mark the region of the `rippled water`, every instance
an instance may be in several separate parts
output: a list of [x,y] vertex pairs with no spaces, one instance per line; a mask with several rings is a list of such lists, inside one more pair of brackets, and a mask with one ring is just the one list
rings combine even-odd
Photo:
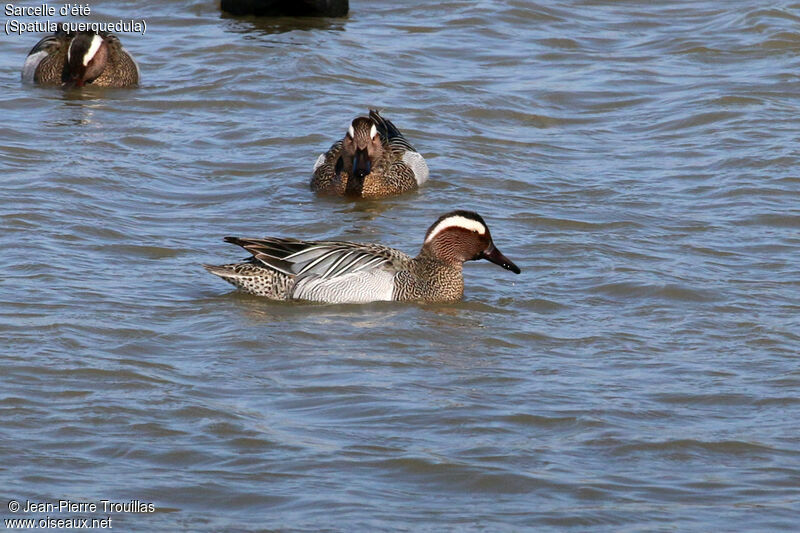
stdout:
[[[1,37],[0,252],[0,518],[10,518],[5,501],[152,501],[155,513],[113,515],[115,528],[127,531],[253,531],[792,530],[800,519],[800,176],[800,29],[800,3],[684,2],[658,7],[644,1],[351,2],[351,16],[337,20],[239,19],[222,16],[213,1],[94,4],[93,20],[147,19],[147,34],[121,36],[144,72],[141,89],[71,92],[21,86],[18,70],[38,35]],[[487,219],[498,247],[524,270],[519,277],[486,262],[466,265],[466,297],[460,304],[336,306],[275,304],[237,292],[199,267],[243,258],[242,251],[221,241],[224,235],[332,238],[381,242],[415,253],[430,222],[452,208],[476,209]],[[428,159],[432,178],[421,192],[384,201],[359,203],[313,197],[307,186],[314,159],[368,106],[380,107]]]

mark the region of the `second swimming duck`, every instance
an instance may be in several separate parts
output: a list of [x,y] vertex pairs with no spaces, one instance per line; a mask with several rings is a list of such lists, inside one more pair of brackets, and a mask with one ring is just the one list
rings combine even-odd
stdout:
[[413,258],[403,252],[381,245],[334,241],[309,242],[294,239],[268,238],[259,239],[226,237],[226,241],[241,246],[253,255],[245,262],[218,266],[204,265],[207,270],[247,292],[275,300],[306,300],[331,303],[363,303],[377,301],[417,301],[438,302],[462,299],[464,288],[462,266],[465,261],[485,259],[517,274],[521,270],[495,247],[485,221],[475,212],[457,210],[442,216],[428,229],[422,248],[417,256]]
[[86,85],[105,87],[132,87],[139,83],[139,70],[135,61],[123,46],[116,35],[103,32],[68,32],[60,27],[54,34],[44,37],[31,49],[23,67],[22,78],[24,82],[45,85],[61,85],[69,87],[82,87]]
[[358,117],[352,121],[343,139],[334,143],[326,153],[320,155],[314,167],[311,188],[315,192],[372,199],[387,197],[414,190],[427,180],[429,172],[425,160],[410,144],[393,123],[381,116],[377,110],[370,110],[369,117]]

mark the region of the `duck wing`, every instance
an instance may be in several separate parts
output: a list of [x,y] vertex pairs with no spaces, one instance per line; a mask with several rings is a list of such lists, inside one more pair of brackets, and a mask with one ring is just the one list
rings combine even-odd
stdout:
[[394,270],[394,262],[406,254],[381,245],[335,241],[323,241],[313,242],[294,239],[269,237],[261,239],[226,237],[224,241],[239,245],[254,255],[251,259],[267,267],[297,278],[314,277],[328,280],[355,273],[379,269],[386,270]]
[[280,238],[246,239],[228,237],[224,240],[241,246],[253,254],[252,262],[289,275],[294,281],[291,298],[334,303],[360,303],[394,299],[394,278],[399,267],[411,258],[399,251],[380,245],[333,241],[312,242]]
[[47,55],[54,53],[72,38],[74,34],[67,33],[60,25],[58,29],[54,34],[46,36],[37,42],[30,51],[28,55],[30,56],[38,53],[43,52]]
[[390,121],[381,116],[378,110],[370,109],[369,116],[375,124],[379,134],[387,143],[393,151],[402,152],[408,151],[417,152],[395,125]]

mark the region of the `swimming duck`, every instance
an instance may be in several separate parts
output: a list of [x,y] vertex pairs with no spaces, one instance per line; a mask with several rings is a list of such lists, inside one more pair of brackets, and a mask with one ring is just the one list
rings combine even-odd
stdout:
[[352,121],[343,139],[334,143],[327,152],[319,156],[314,167],[310,186],[313,191],[335,195],[375,199],[399,194],[416,189],[427,180],[429,172],[425,160],[410,144],[393,123],[381,116],[377,110],[370,110],[368,117],[358,117]]
[[103,32],[67,32],[62,26],[55,33],[40,40],[30,51],[22,70],[22,78],[24,82],[45,85],[61,85],[71,87],[82,87],[86,85],[105,87],[131,87],[137,84],[140,76],[138,66],[132,57],[125,49],[116,35]]
[[431,302],[454,301],[462,298],[464,289],[462,267],[464,261],[485,259],[517,274],[521,270],[496,248],[484,220],[476,212],[457,210],[444,215],[430,226],[419,254],[415,257],[382,245],[334,241],[313,242],[281,238],[249,238],[225,237],[224,241],[239,245],[253,255],[245,262],[218,266],[204,265],[207,270],[247,292],[274,300],[304,300],[332,303],[363,303],[377,301],[420,301]]

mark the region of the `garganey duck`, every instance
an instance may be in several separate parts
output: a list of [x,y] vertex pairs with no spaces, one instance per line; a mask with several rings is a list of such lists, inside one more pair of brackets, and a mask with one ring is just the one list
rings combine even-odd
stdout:
[[245,262],[218,266],[204,265],[207,270],[247,292],[274,300],[304,300],[332,303],[363,303],[375,301],[420,301],[431,302],[454,301],[462,298],[464,288],[462,266],[465,261],[486,259],[519,275],[520,269],[496,248],[484,220],[475,212],[457,210],[442,216],[430,226],[419,254],[415,258],[383,245],[333,241],[308,242],[294,239],[225,237],[225,241],[239,245],[253,255]]
[[327,152],[319,156],[314,167],[310,186],[313,191],[328,194],[373,199],[391,196],[414,190],[427,180],[429,172],[425,160],[409,143],[393,123],[381,116],[377,110],[370,110],[368,117],[358,117],[352,121],[343,139],[335,142]]
[[138,66],[130,54],[125,49],[116,35],[103,32],[67,32],[61,26],[54,34],[44,37],[29,52],[22,70],[22,81],[29,83],[75,87],[90,85],[105,87],[130,87],[138,84],[140,76]]

